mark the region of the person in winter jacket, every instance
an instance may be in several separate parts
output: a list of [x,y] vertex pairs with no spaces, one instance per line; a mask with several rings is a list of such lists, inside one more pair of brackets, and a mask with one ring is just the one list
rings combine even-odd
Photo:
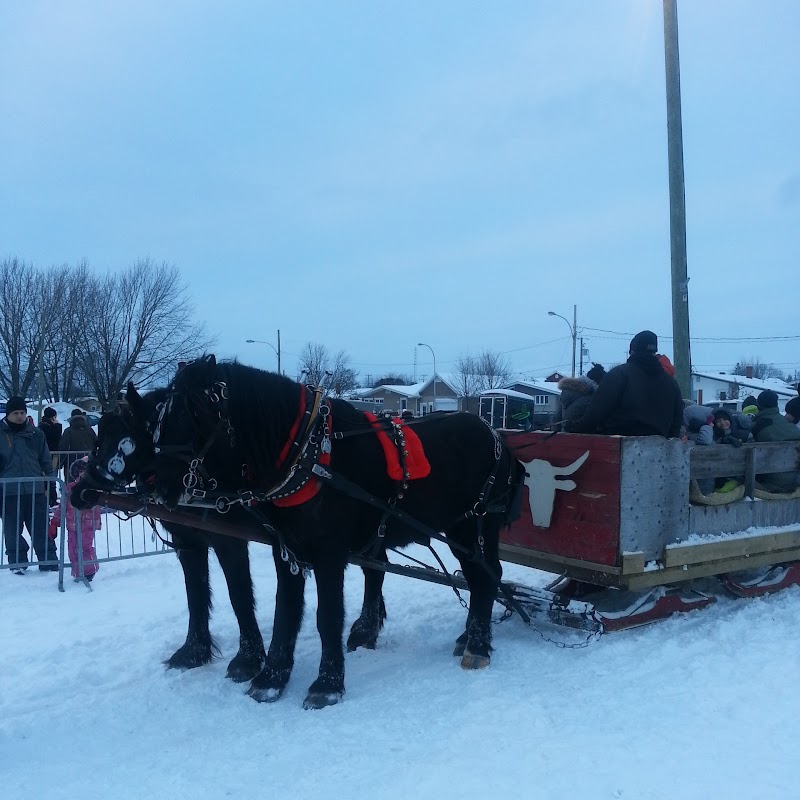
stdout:
[[554,419],[553,430],[571,431],[571,424],[582,417],[586,411],[593,395],[597,390],[598,384],[587,376],[565,377],[558,382],[558,387],[561,391],[557,410]]
[[791,424],[796,425],[800,423],[800,396],[790,399],[786,404],[784,417]]
[[713,411],[714,427],[714,442],[718,444],[728,444],[738,447],[753,440],[748,423],[740,419],[743,415],[733,414],[723,408],[718,408]]
[[714,417],[710,408],[690,401],[684,401],[683,424],[686,430],[686,439],[698,445],[705,446],[714,444],[714,433],[713,429]]
[[66,451],[61,457],[61,465],[64,469],[65,480],[70,481],[69,469],[74,462],[93,449],[97,437],[95,432],[89,425],[84,412],[76,408],[71,413],[69,420],[69,426],[63,434],[59,443],[59,450]]
[[[773,390],[765,390],[758,395],[757,402],[759,412],[755,418],[752,431],[754,437],[757,442],[793,441],[800,440],[800,428],[786,420],[780,413],[778,409],[778,396]],[[792,493],[798,485],[798,475],[795,469],[787,472],[757,475],[757,480],[767,491],[779,493]]]
[[656,334],[650,331],[642,331],[631,339],[629,361],[610,370],[593,396],[584,416],[573,424],[573,431],[628,436],[659,435],[670,438],[679,437],[683,418],[683,403],[677,382],[665,372],[657,357],[658,343]]
[[[101,511],[99,505],[80,511],[70,503],[66,502],[65,522],[67,531],[67,544],[72,576],[77,579],[81,578],[79,567],[83,566],[83,577],[91,581],[99,568],[94,541],[96,531],[101,530]],[[80,478],[87,464],[88,458],[84,457],[73,462],[70,468],[71,481],[67,486],[67,495]],[[49,526],[49,533],[51,540],[56,538],[61,521],[61,505],[55,511]]]
[[[49,406],[44,409],[42,419],[38,427],[44,433],[47,444],[52,456],[53,466],[57,471],[59,464],[57,455],[52,455],[54,451],[58,450],[60,441],[63,431],[63,427],[61,423],[57,421],[57,413],[55,409]],[[51,506],[55,505],[58,501],[55,481],[49,485],[49,500]]]
[[599,385],[607,374],[602,364],[593,362],[591,368],[587,371],[586,376],[587,377]]
[[6,402],[6,417],[0,423],[0,509],[7,560],[15,574],[24,574],[29,564],[29,546],[23,535],[23,527],[27,528],[41,571],[56,571],[58,567],[56,563],[45,564],[57,560],[55,545],[47,536],[48,502],[46,481],[21,481],[25,478],[55,477],[55,471],[45,437],[41,430],[28,424],[25,398],[14,396]]

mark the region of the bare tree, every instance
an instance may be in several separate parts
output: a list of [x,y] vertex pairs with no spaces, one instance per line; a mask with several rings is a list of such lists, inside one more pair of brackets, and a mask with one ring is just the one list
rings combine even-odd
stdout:
[[330,359],[329,351],[324,344],[314,343],[309,342],[304,345],[299,358],[299,366],[301,371],[305,372],[305,377],[301,379],[307,383],[317,386],[323,382],[328,366]]
[[305,344],[299,358],[299,366],[305,373],[305,381],[315,386],[323,384],[333,396],[340,397],[345,393],[357,386],[357,372],[350,367],[350,356],[342,349],[332,357],[325,344],[309,342]]
[[746,375],[747,368],[752,368],[752,377],[759,380],[771,378],[778,378],[783,379],[784,375],[779,369],[772,364],[763,362],[760,357],[752,357],[742,358],[736,363],[731,374],[738,375]]
[[373,383],[371,388],[376,388],[385,385],[411,385],[413,381],[410,375],[398,373],[387,373]]
[[464,397],[472,397],[479,393],[479,387],[481,383],[475,358],[469,355],[463,354],[456,360],[454,375],[454,379],[457,383],[456,387]]
[[477,382],[476,388],[478,393],[490,389],[499,388],[510,383],[513,372],[509,361],[503,355],[485,349],[474,359],[475,371]]
[[147,259],[137,262],[121,275],[108,275],[92,280],[87,287],[85,302],[90,310],[84,322],[80,363],[87,380],[103,406],[115,404],[126,383],[131,380],[141,385],[164,379],[174,370],[178,361],[191,359],[209,348],[212,342],[203,325],[193,322],[193,309],[187,297],[187,287],[181,280],[176,267],[165,263],[158,265]]
[[331,374],[327,383],[330,393],[335,397],[340,397],[345,393],[356,387],[358,384],[357,380],[358,376],[357,372],[350,366],[351,363],[350,356],[346,354],[344,350],[340,350],[334,357],[332,363]]

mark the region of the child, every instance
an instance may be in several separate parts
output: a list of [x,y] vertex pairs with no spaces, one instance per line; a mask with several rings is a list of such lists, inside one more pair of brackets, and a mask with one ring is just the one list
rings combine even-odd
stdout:
[[[68,551],[72,574],[76,580],[80,578],[78,559],[78,515],[80,515],[80,536],[82,544],[82,554],[85,578],[91,582],[99,567],[96,563],[96,554],[94,542],[95,532],[101,529],[101,512],[98,506],[78,512],[67,500],[66,505],[66,527],[68,535]],[[88,457],[84,457],[73,462],[70,468],[70,476],[72,480],[66,487],[67,496],[86,468]],[[58,505],[49,524],[49,534],[52,539],[56,538],[61,518],[61,506]]]

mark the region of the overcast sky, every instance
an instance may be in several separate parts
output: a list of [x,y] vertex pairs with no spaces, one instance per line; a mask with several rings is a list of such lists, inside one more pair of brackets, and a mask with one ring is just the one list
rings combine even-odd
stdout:
[[[661,350],[671,355],[670,267],[662,2],[658,0],[522,0],[518,2],[305,0],[301,3],[184,0],[0,1],[0,257],[15,256],[42,266],[87,260],[95,270],[121,269],[143,256],[179,266],[199,316],[218,337],[216,353],[274,369],[274,351],[247,338],[275,341],[280,328],[284,369],[293,373],[297,354],[307,340],[346,350],[363,378],[391,370],[413,373],[416,342],[429,343],[442,373],[461,355],[486,348],[506,353],[515,369],[532,377],[570,368],[571,340],[566,322],[547,315],[549,309],[571,319],[573,303],[592,359],[609,365],[625,357],[629,332],[651,327],[662,337]],[[798,307],[800,259],[800,1],[679,0],[692,354],[696,368],[719,371],[748,355],[800,370]],[[431,353],[419,347],[417,375],[431,374]],[[787,341],[702,341],[710,338],[793,337]]]

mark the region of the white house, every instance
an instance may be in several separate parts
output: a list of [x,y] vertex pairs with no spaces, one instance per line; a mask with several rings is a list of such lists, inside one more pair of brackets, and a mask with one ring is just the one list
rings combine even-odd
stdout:
[[760,392],[769,389],[775,391],[778,396],[779,410],[784,413],[786,402],[797,394],[796,390],[779,379],[769,379],[761,380],[746,376],[723,373],[711,373],[692,371],[692,398],[699,404],[718,402],[741,410],[742,401],[746,397],[751,395],[757,397]]

